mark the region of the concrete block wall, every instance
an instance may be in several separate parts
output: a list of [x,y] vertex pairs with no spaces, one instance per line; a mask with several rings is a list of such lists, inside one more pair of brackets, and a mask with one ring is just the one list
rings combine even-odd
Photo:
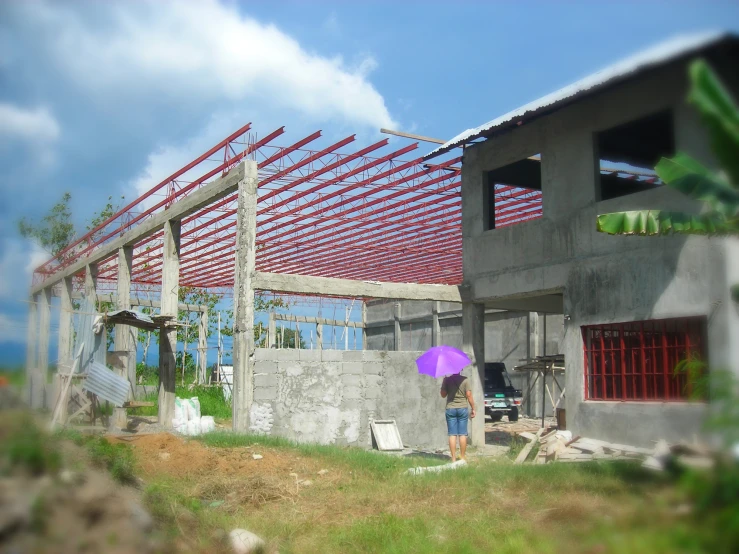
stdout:
[[303,442],[371,447],[370,419],[395,419],[404,444],[415,447],[441,448],[447,441],[444,413],[445,402],[439,395],[440,381],[418,374],[415,360],[422,352],[412,351],[403,352],[273,349],[256,349],[256,357],[252,430]]
[[[496,310],[485,314],[485,361],[506,363],[513,386],[526,393],[535,376],[511,371],[514,367],[521,364],[526,357],[544,354],[544,341],[547,354],[562,353],[562,341],[564,333],[564,323],[562,314],[540,315],[538,341],[530,333],[527,312]],[[424,351],[431,346],[431,322],[433,303],[421,301],[401,301],[401,345],[403,349]],[[367,330],[367,350],[394,350],[394,301],[372,301],[367,305],[367,320],[370,326]],[[439,308],[441,336],[440,343],[458,348],[462,348],[462,304],[443,302]],[[532,388],[530,402],[525,402],[522,413],[531,416],[540,416],[542,393],[539,381]],[[551,403],[547,395],[545,406],[547,415],[553,415]],[[550,390],[560,391],[549,377],[547,381]],[[547,317],[547,332],[544,338],[542,317]],[[412,323],[402,323],[404,319],[417,320]],[[564,378],[559,378],[560,386],[564,386]],[[418,321],[419,317],[428,321]],[[564,400],[559,406],[564,407]],[[537,343],[539,350],[535,351]]]

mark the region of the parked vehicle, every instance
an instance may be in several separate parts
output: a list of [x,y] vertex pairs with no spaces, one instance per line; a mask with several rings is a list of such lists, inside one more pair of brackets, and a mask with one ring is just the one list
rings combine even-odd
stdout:
[[512,384],[504,363],[500,362],[485,363],[484,395],[485,413],[491,416],[494,420],[501,419],[503,415],[507,415],[511,422],[517,421],[519,416],[519,409],[522,403],[522,391],[514,388]]

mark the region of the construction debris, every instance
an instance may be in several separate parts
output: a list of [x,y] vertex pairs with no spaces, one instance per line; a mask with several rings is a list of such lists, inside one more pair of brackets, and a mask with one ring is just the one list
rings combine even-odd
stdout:
[[519,432],[518,436],[530,441],[519,454],[514,463],[523,464],[538,443],[539,449],[532,463],[541,464],[553,462],[587,462],[597,460],[643,460],[643,467],[663,472],[669,464],[675,463],[682,466],[697,469],[711,469],[715,464],[713,451],[704,445],[683,442],[670,445],[665,441],[659,441],[652,449],[615,443],[579,436],[573,438],[569,431],[560,431],[555,428],[540,428],[536,435],[526,432]]
[[439,472],[449,470],[455,470],[467,465],[467,462],[464,460],[458,460],[451,463],[436,466],[422,467],[416,467],[408,469],[406,473],[412,475],[416,475],[429,472]]

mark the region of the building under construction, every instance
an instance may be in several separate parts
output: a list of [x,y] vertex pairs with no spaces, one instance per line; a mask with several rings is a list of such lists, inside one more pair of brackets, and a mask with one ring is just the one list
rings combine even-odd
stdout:
[[[371,419],[395,419],[407,444],[430,446],[444,444],[443,404],[436,381],[417,373],[414,361],[422,345],[384,344],[382,350],[286,349],[256,348],[253,335],[255,291],[292,295],[459,304],[460,344],[474,361],[467,373],[477,400],[482,405],[481,367],[487,360],[485,310],[557,316],[562,328],[553,352],[527,350],[530,355],[564,353],[567,425],[572,432],[635,445],[700,431],[706,403],[688,402],[687,382],[672,371],[678,360],[696,352],[717,367],[739,367],[739,315],[729,296],[729,284],[739,281],[739,249],[734,241],[701,237],[612,237],[595,232],[599,213],[648,208],[696,210],[695,204],[662,185],[651,169],[659,158],[681,150],[713,166],[708,140],[695,112],[685,104],[688,62],[704,55],[734,91],[739,90],[736,38],[713,34],[659,46],[456,137],[430,153],[426,144],[387,139],[356,149],[354,135],[330,144],[317,132],[306,137],[291,137],[287,128],[266,131],[246,125],[161,182],[36,270],[31,290],[28,348],[29,393],[32,404],[41,405],[48,380],[51,297],[60,296],[58,368],[72,368],[77,352],[73,344],[74,296],[80,295],[83,309],[95,312],[98,295],[111,294],[119,310],[143,303],[142,292],[159,311],[159,423],[171,426],[175,397],[176,325],[180,286],[201,288],[233,298],[235,318],[233,348],[233,427],[237,432],[250,430],[327,443],[369,445]],[[116,326],[114,348],[122,360],[120,372],[135,379],[135,343],[129,320]],[[429,319],[429,346],[441,342],[438,315]],[[484,420],[475,418],[470,432],[474,443],[484,444]],[[199,348],[203,349],[209,314],[203,312]]]

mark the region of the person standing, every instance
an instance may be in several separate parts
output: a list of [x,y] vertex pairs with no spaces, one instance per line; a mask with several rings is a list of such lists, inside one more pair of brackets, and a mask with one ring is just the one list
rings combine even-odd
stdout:
[[448,432],[449,446],[451,454],[452,462],[456,462],[456,449],[457,437],[459,437],[460,455],[461,460],[466,460],[467,434],[468,419],[476,416],[474,404],[468,378],[459,374],[443,377],[440,393],[442,398],[446,398],[446,419]]

